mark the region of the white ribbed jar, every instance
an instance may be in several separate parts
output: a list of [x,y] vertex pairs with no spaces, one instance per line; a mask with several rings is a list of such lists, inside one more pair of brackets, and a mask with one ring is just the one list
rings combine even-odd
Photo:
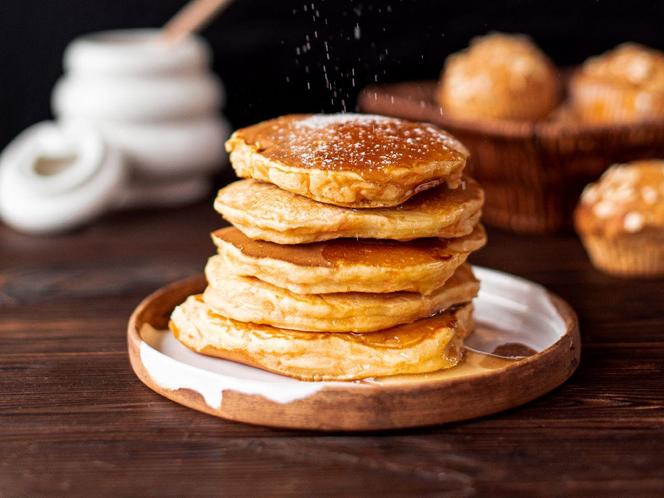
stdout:
[[224,142],[231,130],[219,113],[224,98],[223,85],[209,69],[211,57],[207,43],[198,36],[190,36],[175,44],[168,44],[160,40],[158,30],[141,29],[100,32],[78,38],[67,47],[64,57],[65,73],[57,83],[52,96],[53,111],[60,122],[83,121],[95,126],[109,144],[121,152],[140,181],[177,182],[212,173],[225,163]]

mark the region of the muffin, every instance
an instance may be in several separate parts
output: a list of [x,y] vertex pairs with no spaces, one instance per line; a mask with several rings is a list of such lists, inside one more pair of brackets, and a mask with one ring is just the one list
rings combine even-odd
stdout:
[[436,93],[436,99],[448,115],[464,119],[483,118],[532,121],[545,118],[556,106],[560,99],[560,84],[557,70],[550,60],[525,35],[509,35],[496,33],[473,39],[469,48],[447,58]]
[[625,43],[609,52],[589,59],[583,65],[573,76],[570,83],[570,100],[577,116],[582,120],[588,122],[633,122],[651,120],[664,118],[664,53],[633,43]]
[[664,276],[664,160],[648,160],[616,165],[608,169],[597,182],[587,186],[583,193],[575,214],[575,225],[594,265],[607,273],[629,276]]

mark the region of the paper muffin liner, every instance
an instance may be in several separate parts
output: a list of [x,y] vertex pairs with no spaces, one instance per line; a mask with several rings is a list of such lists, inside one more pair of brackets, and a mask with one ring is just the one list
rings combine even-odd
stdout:
[[645,120],[660,119],[664,116],[664,96],[656,93],[631,87],[625,84],[618,84],[602,81],[581,74],[572,79],[570,87],[573,108],[580,118],[588,122],[618,122],[632,122]]
[[664,245],[657,240],[651,239],[646,235],[637,236],[629,235],[618,236],[610,239],[596,235],[582,235],[582,240],[594,266],[603,271],[610,274],[625,276],[652,277],[664,275]]

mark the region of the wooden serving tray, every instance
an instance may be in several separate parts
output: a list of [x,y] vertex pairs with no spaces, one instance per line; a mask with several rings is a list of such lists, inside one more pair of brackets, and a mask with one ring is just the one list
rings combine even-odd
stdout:
[[[355,382],[304,382],[224,360],[198,355],[183,346],[166,330],[170,312],[189,295],[201,292],[206,284],[202,276],[180,281],[156,291],[139,304],[131,316],[128,327],[128,350],[133,371],[152,390],[178,403],[215,416],[248,423],[285,428],[352,431],[390,429],[433,425],[488,415],[520,405],[546,393],[563,383],[574,371],[580,359],[580,339],[576,315],[566,302],[534,283],[506,274],[482,268],[475,268],[475,273],[482,283],[482,290],[475,301],[477,328],[467,341],[467,350],[463,363],[452,369],[430,374],[393,377]],[[502,357],[486,353],[502,353]]]

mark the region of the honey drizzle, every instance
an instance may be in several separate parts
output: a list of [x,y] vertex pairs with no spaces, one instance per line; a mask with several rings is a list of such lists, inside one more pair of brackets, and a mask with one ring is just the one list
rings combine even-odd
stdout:
[[358,264],[381,267],[400,268],[449,260],[460,251],[448,249],[449,241],[445,239],[427,238],[404,242],[373,239],[360,240],[350,239],[337,239],[323,242],[295,245],[282,245],[248,238],[235,228],[226,228],[215,232],[213,237],[231,244],[247,256],[258,259],[265,258],[284,260],[300,266],[321,267],[334,267],[344,264]]
[[457,365],[451,368],[425,374],[407,375],[401,375],[372,379],[366,379],[362,382],[385,384],[446,380],[470,376],[503,369],[515,364],[528,357],[537,354],[537,351],[526,345],[508,340],[499,330],[481,323],[475,327],[474,333],[486,335],[495,339],[489,345],[490,351],[479,351],[465,346],[463,358]]
[[401,375],[371,379],[366,379],[361,382],[374,383],[384,385],[400,383],[420,383],[430,381],[447,380],[476,375],[505,368],[518,362],[521,359],[510,359],[474,351],[465,348],[463,358],[455,367],[430,373],[410,375]]

